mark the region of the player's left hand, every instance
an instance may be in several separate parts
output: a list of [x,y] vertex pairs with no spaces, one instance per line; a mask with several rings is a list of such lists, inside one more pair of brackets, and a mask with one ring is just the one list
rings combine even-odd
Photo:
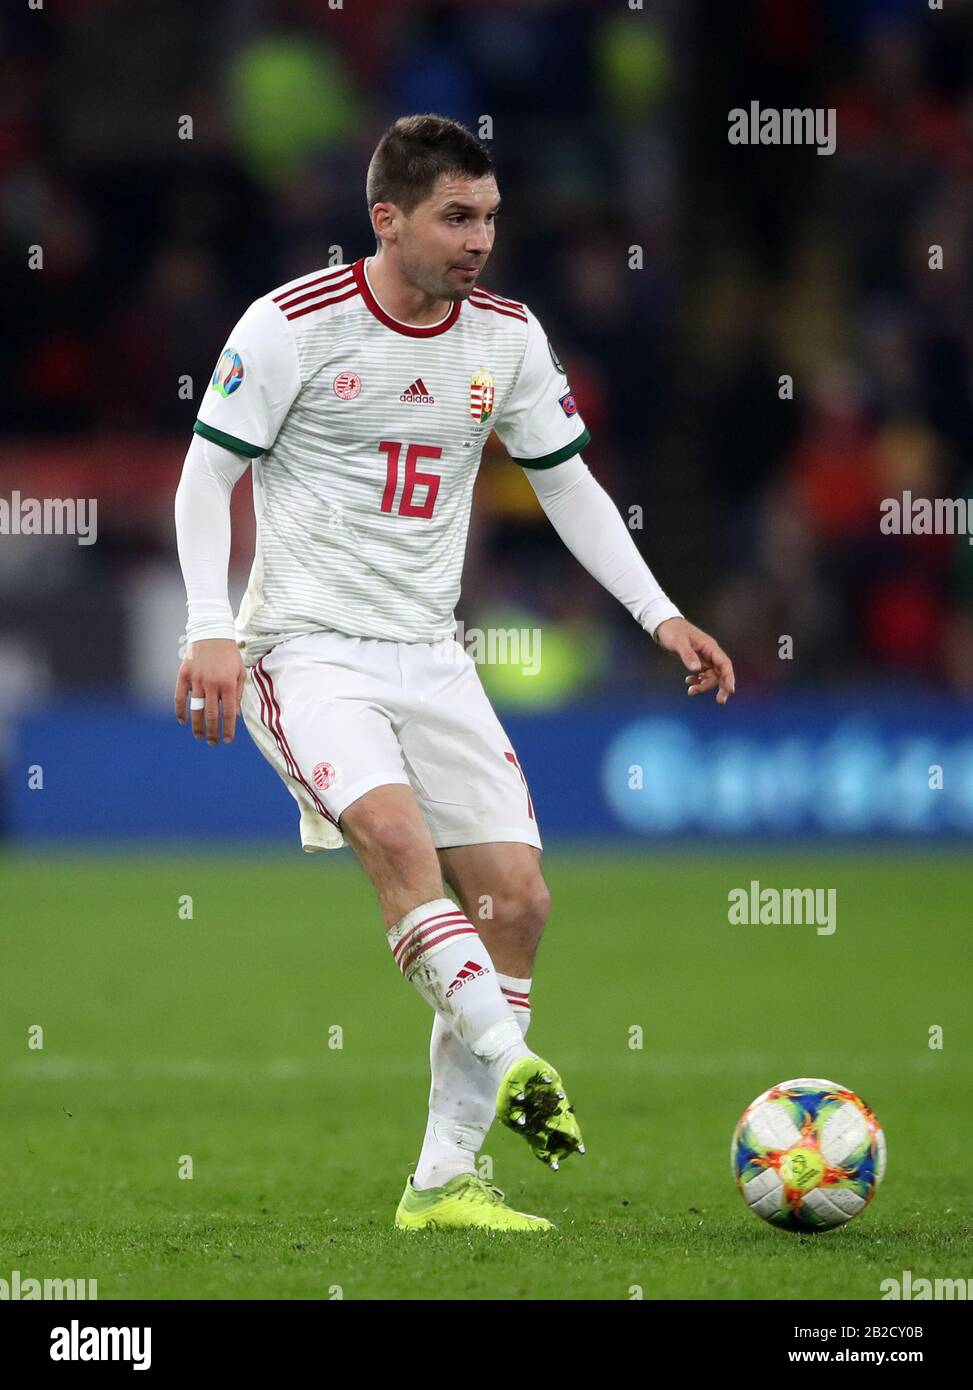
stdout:
[[655,631],[657,644],[678,656],[691,674],[685,678],[689,696],[704,694],[718,686],[717,702],[724,705],[735,690],[735,678],[731,660],[712,637],[683,618],[676,617],[665,620]]

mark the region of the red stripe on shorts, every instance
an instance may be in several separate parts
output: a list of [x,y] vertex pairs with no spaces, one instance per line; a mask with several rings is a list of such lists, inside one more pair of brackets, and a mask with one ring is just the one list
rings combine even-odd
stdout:
[[523,772],[515,755],[512,751],[506,751],[504,754],[505,759],[515,767],[519,773],[525,789],[527,796],[529,819],[535,819],[533,804],[529,788]]
[[266,715],[264,722],[274,737],[283,756],[289,775],[303,786],[310,796],[319,813],[333,825],[338,826],[337,820],[328,810],[314,789],[305,778],[290,748],[282,728],[281,711],[272,680],[261,659],[252,669],[256,684],[261,693],[261,712],[263,717],[265,711],[264,698],[266,698]]

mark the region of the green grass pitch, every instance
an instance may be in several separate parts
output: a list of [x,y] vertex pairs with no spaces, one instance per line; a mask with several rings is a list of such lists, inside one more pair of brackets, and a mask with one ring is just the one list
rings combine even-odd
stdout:
[[[549,1238],[459,1233],[405,1234],[392,1229],[393,1212],[421,1142],[428,1085],[429,1011],[394,969],[368,883],[348,853],[313,858],[295,853],[55,858],[7,856],[0,862],[0,1276],[98,1279],[98,1298],[581,1299],[676,1298],[877,1299],[885,1277],[971,1277],[971,960],[969,928],[973,870],[956,857],[782,853],[751,846],[732,852],[546,853],[554,908],[535,971],[531,1044],[563,1072],[589,1149],[550,1174],[514,1135],[495,1126],[484,1145],[509,1201],[557,1221]],[[856,1088],[876,1111],[889,1140],[889,1171],[874,1203],[845,1229],[815,1237],[776,1232],[748,1212],[729,1178],[729,1139],[743,1106],[772,1082],[809,1073]],[[811,926],[730,926],[726,892],[754,878],[766,886],[836,888],[837,932],[820,937]],[[27,1047],[31,1026],[43,1027],[43,1050]],[[929,1028],[943,1028],[943,1048],[929,1048]],[[179,917],[183,894],[192,897],[192,920]],[[343,1029],[343,1047],[328,1047],[333,1026]],[[184,1155],[192,1158],[192,1180],[178,1176]],[[636,1026],[645,1034],[642,1050],[629,1046]]]

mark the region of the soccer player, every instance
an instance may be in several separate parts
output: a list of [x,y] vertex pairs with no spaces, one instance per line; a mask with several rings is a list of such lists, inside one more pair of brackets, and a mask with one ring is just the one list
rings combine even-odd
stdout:
[[[432,1078],[425,1138],[394,1218],[398,1228],[482,1227],[543,1232],[551,1222],[510,1208],[498,1188],[478,1178],[474,1161],[494,1116],[521,1135],[549,1168],[585,1146],[556,1068],[527,1046],[532,966],[551,901],[540,868],[541,840],[531,798],[514,749],[485,694],[472,661],[453,636],[474,483],[485,439],[494,428],[571,552],[688,671],[689,695],[712,691],[723,704],[735,688],[731,663],[713,639],[686,621],[652,578],[619,513],[580,457],[590,439],[557,356],[528,306],[479,285],[493,242],[500,199],[492,159],[464,127],[436,115],[399,118],[382,137],[367,168],[366,192],[376,254],[306,274],[254,300],[230,334],[201,407],[176,497],[178,549],[188,595],[187,653],[175,686],[176,717],[213,745],[233,741],[237,713],[299,804],[302,847],[311,851],[351,844],[376,890],[394,962],[434,1011],[430,1052]],[[235,624],[227,594],[231,490],[251,466],[258,539],[249,584]]]

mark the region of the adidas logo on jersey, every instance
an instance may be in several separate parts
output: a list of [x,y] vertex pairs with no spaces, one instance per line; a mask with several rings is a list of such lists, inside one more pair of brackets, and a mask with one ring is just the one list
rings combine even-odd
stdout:
[[455,977],[446,992],[446,999],[450,998],[453,993],[457,991],[470,979],[478,977],[487,972],[488,967],[482,966],[475,962],[468,960]]
[[404,403],[425,404],[434,403],[434,398],[427,390],[421,378],[417,378],[400,396],[400,401]]

